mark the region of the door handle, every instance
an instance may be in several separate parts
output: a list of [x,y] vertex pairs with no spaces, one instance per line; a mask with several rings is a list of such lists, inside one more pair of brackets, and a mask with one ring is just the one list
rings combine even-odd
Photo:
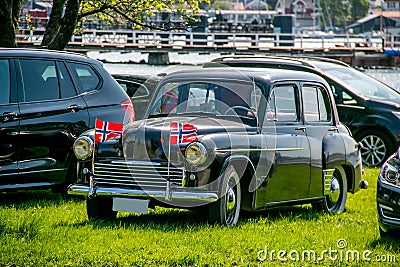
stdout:
[[75,111],[83,110],[84,108],[83,106],[75,104],[73,104],[68,107],[66,108],[72,112],[77,112]]
[[13,120],[17,117],[18,117],[18,113],[14,112],[5,112],[0,116],[0,120],[1,118],[3,122],[5,122]]
[[338,131],[338,128],[336,127],[332,127],[327,130],[329,131]]
[[304,131],[306,131],[306,127],[305,126],[301,126],[294,129],[300,131],[306,132]]

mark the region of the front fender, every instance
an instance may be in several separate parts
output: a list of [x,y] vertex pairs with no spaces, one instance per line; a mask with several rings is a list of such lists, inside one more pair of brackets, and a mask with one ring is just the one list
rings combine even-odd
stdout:
[[240,178],[242,198],[241,209],[248,210],[253,210],[255,205],[255,191],[251,189],[251,185],[253,181],[255,173],[255,167],[253,163],[248,156],[244,155],[231,155],[226,158],[221,167],[220,173],[218,178],[218,182],[222,176],[223,176],[224,172],[229,166],[233,165],[238,173]]

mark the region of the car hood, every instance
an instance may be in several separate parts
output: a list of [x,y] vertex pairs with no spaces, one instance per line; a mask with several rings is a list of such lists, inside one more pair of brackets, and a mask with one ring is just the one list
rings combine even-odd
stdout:
[[226,119],[203,117],[163,117],[161,118],[152,118],[135,122],[125,127],[123,137],[123,147],[125,159],[162,160],[168,159],[175,161],[181,161],[182,153],[187,145],[191,142],[204,140],[206,136],[215,135],[219,135],[224,133],[235,134],[246,133],[256,131],[255,127],[251,127],[244,124],[239,121],[234,121]]

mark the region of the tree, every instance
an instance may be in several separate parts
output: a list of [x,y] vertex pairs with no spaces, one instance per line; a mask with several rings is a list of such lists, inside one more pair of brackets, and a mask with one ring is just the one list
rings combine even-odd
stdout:
[[0,47],[16,47],[16,35],[15,33],[18,26],[19,15],[21,7],[21,0],[0,0]]
[[326,16],[326,17],[331,25],[324,25],[325,27],[329,26],[336,27],[344,27],[347,23],[347,19],[350,13],[350,9],[349,2],[346,0],[341,1],[335,0],[327,0],[325,1],[324,2],[324,8],[322,8],[322,13],[323,11]]
[[[334,0],[324,0],[321,9],[323,10],[324,14],[333,27],[340,27],[344,28],[351,23],[355,22],[355,21],[366,16],[368,12],[369,4],[368,0],[340,0],[342,1]],[[323,26],[328,26],[327,24]]]
[[[138,28],[147,27],[155,29],[164,29],[164,27],[160,27],[148,25],[146,20],[146,16],[152,16],[154,11],[173,10],[186,22],[182,26],[183,29],[188,21],[193,20],[194,16],[199,10],[198,4],[202,2],[207,2],[207,0],[191,0],[187,1],[181,0],[53,0],[54,6],[43,38],[42,45],[50,49],[61,50],[67,45],[73,34],[77,24],[83,22],[87,16],[95,16],[110,23],[117,21],[122,22],[128,22],[132,24],[134,28]],[[62,11],[65,5],[64,14]]]
[[[146,17],[151,17],[154,11],[173,10],[183,22],[179,27],[183,29],[189,22],[195,20],[194,16],[199,10],[199,3],[208,3],[208,0],[107,0],[53,0],[53,6],[41,45],[50,49],[59,50],[63,50],[70,40],[78,25],[84,22],[85,18],[89,16],[93,16],[111,23],[116,21],[120,22],[129,23],[135,28],[139,28],[146,27],[154,29],[165,29],[162,27],[153,26],[147,24]],[[21,0],[0,0],[0,46],[11,47],[15,47],[15,33],[21,7]]]
[[364,17],[368,14],[368,11],[370,4],[368,0],[350,0],[351,6],[351,17],[352,21],[349,22],[352,23]]

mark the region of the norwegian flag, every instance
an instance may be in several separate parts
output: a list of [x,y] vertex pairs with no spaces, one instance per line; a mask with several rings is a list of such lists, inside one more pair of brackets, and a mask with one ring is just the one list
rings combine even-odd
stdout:
[[101,120],[96,119],[95,126],[95,142],[104,142],[111,138],[116,137],[122,136],[122,132],[123,124],[118,123],[108,122]]
[[197,133],[197,129],[194,125],[186,123],[171,122],[170,125],[170,144],[191,143],[189,142],[198,141]]

